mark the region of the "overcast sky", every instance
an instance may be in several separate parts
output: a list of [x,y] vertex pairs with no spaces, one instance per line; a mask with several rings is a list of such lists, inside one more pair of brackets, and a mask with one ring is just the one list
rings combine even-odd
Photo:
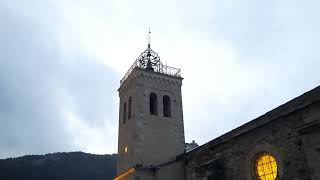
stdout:
[[257,117],[299,95],[320,85],[320,1],[314,0],[297,1],[293,0],[272,0],[268,1],[246,0],[163,0],[159,1],[141,0],[53,0],[49,1],[39,0],[22,1],[14,0],[0,0],[0,158],[32,154],[41,154],[65,151],[82,151],[103,154],[117,152],[118,104],[118,93],[119,81],[134,61],[147,46],[146,38],[149,26],[151,28],[152,48],[161,55],[162,62],[175,67],[182,68],[183,82],[182,90],[186,141],[196,140],[201,145]]

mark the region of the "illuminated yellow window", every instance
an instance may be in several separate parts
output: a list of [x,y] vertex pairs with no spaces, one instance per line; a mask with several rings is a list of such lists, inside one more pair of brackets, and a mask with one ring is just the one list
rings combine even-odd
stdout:
[[277,163],[274,157],[271,155],[267,153],[262,153],[264,154],[259,155],[256,161],[256,173],[258,177],[259,180],[275,180],[277,176]]

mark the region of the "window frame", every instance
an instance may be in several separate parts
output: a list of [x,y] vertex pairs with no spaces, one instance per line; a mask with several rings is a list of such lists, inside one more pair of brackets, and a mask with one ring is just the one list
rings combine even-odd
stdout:
[[150,115],[153,115],[158,116],[158,97],[156,93],[152,92],[151,92],[149,96],[149,111]]
[[131,119],[132,115],[132,98],[130,95],[128,103],[128,120]]
[[248,152],[246,157],[244,160],[244,164],[246,171],[246,179],[251,180],[259,180],[257,176],[256,177],[255,165],[257,157],[262,153],[268,153],[272,155],[276,160],[277,164],[277,180],[279,179],[283,179],[284,177],[283,171],[285,162],[283,161],[287,158],[286,153],[281,150],[281,148],[275,145],[271,144],[267,142],[263,142],[265,143],[255,145],[251,147],[251,148]]
[[127,106],[126,102],[124,102],[123,107],[122,121],[122,124],[125,124],[127,120],[126,117],[127,119]]
[[[261,180],[261,177],[258,172],[258,163],[261,158],[266,155],[271,156],[275,161],[277,167],[275,180],[278,179],[278,164],[277,160],[275,156],[268,152],[262,152],[258,153],[255,157],[254,168],[255,173],[255,177],[257,180]],[[269,161],[267,164],[270,163]]]
[[162,99],[163,103],[162,102],[163,106],[163,115],[164,117],[168,117],[168,118],[172,117],[172,112],[171,103],[171,99],[169,95],[164,95]]

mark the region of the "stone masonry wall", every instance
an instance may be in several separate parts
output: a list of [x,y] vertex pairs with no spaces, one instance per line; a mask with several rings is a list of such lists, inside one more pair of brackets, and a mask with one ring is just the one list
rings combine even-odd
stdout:
[[[182,78],[167,75],[141,69],[134,69],[119,89],[120,103],[119,123],[118,168],[118,174],[123,172],[132,167],[137,165],[141,165],[146,167],[151,166],[156,166],[174,160],[179,155],[183,154],[185,145],[183,120],[182,101],[181,92]],[[163,167],[153,178],[161,177],[167,179],[172,179],[172,177],[183,177],[183,168],[180,166],[171,166],[170,172]],[[123,115],[123,106],[124,102],[128,102],[130,95],[132,98],[132,118],[124,124],[122,123]],[[156,93],[158,100],[158,115],[150,115],[150,93]],[[171,102],[171,117],[163,117],[163,95],[169,95]],[[150,174],[141,172],[134,175],[143,180],[150,180]],[[126,145],[128,148],[128,152],[123,152]]]

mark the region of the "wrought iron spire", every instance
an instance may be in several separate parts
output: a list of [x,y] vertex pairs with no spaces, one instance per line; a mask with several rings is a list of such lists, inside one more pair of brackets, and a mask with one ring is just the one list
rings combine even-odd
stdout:
[[127,72],[120,82],[120,84],[122,84],[136,67],[143,69],[152,71],[177,77],[181,77],[181,70],[173,67],[167,66],[167,62],[166,65],[163,65],[160,60],[160,56],[156,52],[151,49],[151,32],[149,27],[149,29],[147,39],[148,46],[146,50],[145,50],[139,55],[134,63]]

